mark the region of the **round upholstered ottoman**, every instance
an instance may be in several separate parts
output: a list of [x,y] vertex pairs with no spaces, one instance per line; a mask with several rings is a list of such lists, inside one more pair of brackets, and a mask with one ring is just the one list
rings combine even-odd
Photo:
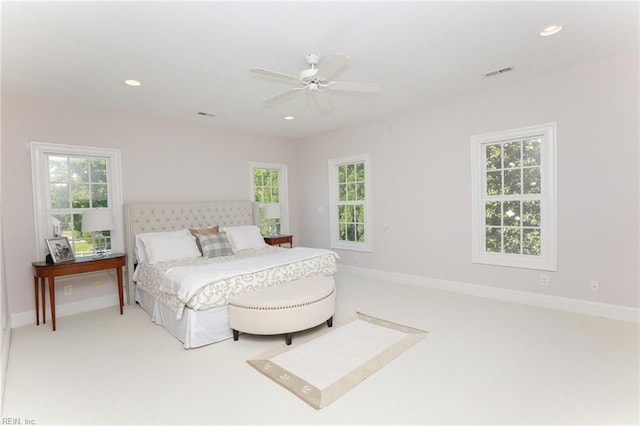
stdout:
[[326,321],[328,326],[332,327],[332,320],[335,310],[335,284],[332,276],[316,275],[256,290],[229,298],[229,316],[230,326],[233,331],[234,340],[238,340],[240,330],[245,333],[264,335],[284,334],[287,346],[291,344],[293,333],[314,327]]

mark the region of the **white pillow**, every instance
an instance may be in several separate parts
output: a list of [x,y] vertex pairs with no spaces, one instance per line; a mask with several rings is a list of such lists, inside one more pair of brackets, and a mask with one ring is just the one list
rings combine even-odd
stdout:
[[262,235],[258,227],[253,225],[245,226],[224,227],[223,229],[230,241],[234,252],[236,252],[247,249],[264,247],[266,244]]
[[145,245],[148,258],[147,260],[151,263],[163,261],[178,260],[187,258],[200,257],[201,255],[195,241],[195,237],[191,236],[173,237],[169,238],[163,237],[150,238],[145,241]]
[[138,263],[142,262],[148,258],[145,242],[152,238],[156,238],[160,237],[167,238],[173,238],[177,237],[192,236],[189,230],[185,229],[185,230],[174,231],[160,232],[153,232],[136,234],[135,238],[136,252],[136,256]]

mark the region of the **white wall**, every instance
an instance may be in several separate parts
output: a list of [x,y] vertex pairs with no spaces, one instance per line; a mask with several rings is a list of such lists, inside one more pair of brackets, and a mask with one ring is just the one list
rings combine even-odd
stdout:
[[[251,187],[249,161],[275,162],[287,164],[290,177],[295,175],[297,166],[294,162],[293,142],[265,136],[203,125],[150,117],[3,92],[2,97],[2,186],[6,275],[10,314],[19,315],[23,323],[27,317],[35,321],[31,261],[42,260],[44,254],[36,252],[35,243],[30,156],[30,142],[34,141],[118,148],[122,153],[123,185],[124,202],[148,201],[221,200],[250,199]],[[86,278],[87,283],[74,285],[72,296],[65,296],[62,291],[63,285],[56,285],[56,304],[59,312],[64,312],[64,306],[89,299],[110,298],[116,303],[116,286],[113,274],[105,274],[100,288],[93,287],[93,278]],[[296,179],[289,181],[291,230],[297,234],[296,213]]]
[[[4,390],[5,386],[11,335],[11,324],[9,316],[7,293],[5,261],[4,249],[2,211],[3,204],[2,202],[3,198],[1,182],[3,181],[0,173],[0,414],[2,413]],[[0,151],[0,161],[2,157],[1,149]],[[0,172],[2,168],[1,160],[0,162]]]
[[[122,149],[124,202],[141,201],[227,199],[246,199],[249,195],[249,160],[288,164],[291,226],[297,245],[329,247],[327,159],[369,151],[373,160],[374,253],[341,252],[343,264],[451,281],[627,306],[638,307],[639,257],[638,86],[638,57],[635,53],[456,99],[441,106],[390,117],[384,120],[312,137],[296,143],[259,135],[7,93],[2,93],[2,196],[5,273],[10,314],[32,318],[34,304],[30,262],[43,257],[35,250],[29,142],[33,141],[102,146]],[[550,287],[540,287],[538,271],[471,264],[469,136],[483,133],[555,121],[558,125],[559,235],[558,273],[550,273]],[[75,302],[101,297],[115,297],[115,282],[107,275],[99,289],[90,284],[74,286],[74,295],[65,297],[57,285],[57,310]],[[601,281],[599,293],[590,292],[587,284],[592,278]],[[324,214],[318,213],[318,206],[324,206]]]
[[[306,172],[299,181],[301,244],[329,247],[327,159],[368,152],[372,157],[374,248],[372,253],[340,251],[342,264],[438,279],[631,307],[639,307],[639,153],[638,52],[451,100],[440,106],[391,117],[384,120],[320,135],[300,141],[297,166]],[[540,287],[540,271],[471,264],[471,249],[470,136],[479,134],[540,124],[556,121],[558,138],[558,272],[543,272],[550,276],[550,287]],[[600,292],[589,291],[589,280],[600,281]]]

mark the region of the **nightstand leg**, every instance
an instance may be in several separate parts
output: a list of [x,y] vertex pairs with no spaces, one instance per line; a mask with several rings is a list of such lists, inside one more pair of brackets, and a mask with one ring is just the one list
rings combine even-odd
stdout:
[[45,278],[41,276],[40,281],[41,296],[42,304],[42,320],[43,324],[46,324],[46,308],[45,287],[46,285]]
[[55,277],[52,276],[48,277],[49,285],[50,306],[52,319],[52,330],[54,331],[56,330],[56,326],[55,303],[55,287],[54,278]]
[[123,283],[123,272],[122,267],[118,267],[117,270],[117,280],[119,296],[120,312],[121,316],[123,313],[124,298]]
[[40,310],[39,299],[39,293],[38,282],[39,278],[34,276],[34,286],[35,300],[36,320],[36,325],[39,325],[39,314]]

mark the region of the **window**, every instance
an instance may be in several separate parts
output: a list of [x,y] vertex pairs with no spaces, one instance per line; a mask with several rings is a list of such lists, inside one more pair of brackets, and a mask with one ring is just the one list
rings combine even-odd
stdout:
[[[262,234],[265,235],[272,233],[281,234],[288,232],[287,186],[287,180],[286,165],[271,163],[263,163],[251,162],[252,185],[252,196],[254,201],[258,203],[259,211],[259,226]],[[275,210],[277,217],[269,218],[265,217],[265,207],[268,205],[276,205],[279,207]]]
[[38,143],[34,142],[31,146],[34,199],[34,213],[36,228],[37,247],[46,253],[45,238],[58,237],[68,237],[75,255],[79,257],[92,255],[93,251],[92,233],[82,232],[82,212],[94,208],[111,208],[114,218],[114,229],[104,231],[107,243],[107,252],[122,251],[123,245],[121,211],[122,206],[120,168],[120,154],[118,150],[54,144]]
[[329,160],[330,194],[331,247],[335,248],[364,251],[372,251],[371,222],[370,158],[368,154],[333,159]]
[[471,137],[472,154],[473,262],[546,270],[556,270],[556,172],[555,124],[537,126]]

